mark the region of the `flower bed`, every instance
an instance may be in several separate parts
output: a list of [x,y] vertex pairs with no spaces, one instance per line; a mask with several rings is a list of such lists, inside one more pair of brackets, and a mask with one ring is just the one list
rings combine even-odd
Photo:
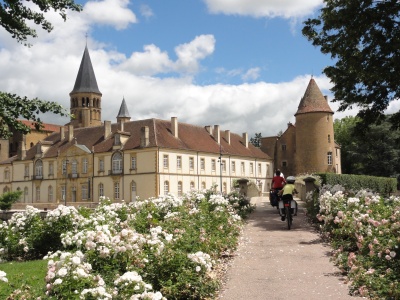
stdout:
[[[400,198],[393,196],[385,198],[367,191],[361,191],[353,195],[348,194],[339,186],[329,188],[323,187],[320,192],[318,200],[319,213],[316,217],[320,222],[321,231],[330,241],[335,250],[333,260],[343,272],[347,274],[351,284],[351,293],[374,299],[400,299],[400,218]],[[313,203],[309,197],[308,202],[309,207],[316,207]]]
[[[15,214],[8,223],[4,222],[0,229],[0,257],[4,260],[45,258],[48,262],[48,269],[46,278],[45,295],[32,295],[36,297],[59,299],[201,299],[212,298],[220,285],[214,270],[222,257],[231,253],[236,247],[242,224],[242,218],[255,209],[236,192],[224,197],[210,190],[205,192],[191,192],[182,197],[167,196],[124,204],[114,204],[103,198],[100,206],[93,211],[85,209],[77,210],[71,207],[60,206],[47,214],[46,218],[42,219],[38,211],[29,206],[24,213]],[[4,285],[6,280],[6,274],[0,273]]]

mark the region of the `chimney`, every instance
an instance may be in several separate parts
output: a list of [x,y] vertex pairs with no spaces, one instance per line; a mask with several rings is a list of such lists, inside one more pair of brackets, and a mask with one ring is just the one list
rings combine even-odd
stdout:
[[225,140],[226,140],[229,145],[230,143],[230,130],[225,130]]
[[248,147],[248,134],[247,133],[243,133],[242,138],[243,136],[243,143],[247,149]]
[[209,125],[205,126],[206,131],[211,135],[212,135],[211,128],[211,127],[212,126]]
[[328,102],[328,96],[326,95],[324,95],[324,99]]
[[74,130],[73,125],[68,125],[68,140],[69,142],[73,140],[74,132]]
[[111,134],[111,121],[104,121],[104,139],[107,139]]
[[171,131],[174,137],[177,138],[178,138],[178,124],[177,117],[171,117]]
[[220,144],[221,140],[220,139],[220,130],[219,125],[214,125],[214,131],[213,135],[217,143]]
[[62,126],[60,128],[60,139],[61,141],[65,139],[65,128],[66,127]]
[[144,126],[141,128],[141,132],[140,145],[142,147],[147,147],[149,144],[149,128],[148,126]]

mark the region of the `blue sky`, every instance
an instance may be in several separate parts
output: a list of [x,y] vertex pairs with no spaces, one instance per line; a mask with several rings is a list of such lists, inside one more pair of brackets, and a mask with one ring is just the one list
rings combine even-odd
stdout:
[[[39,37],[30,41],[33,46],[29,48],[17,43],[0,27],[0,90],[61,103],[65,108],[69,108],[69,93],[73,87],[86,42],[88,46],[99,88],[102,93],[102,119],[115,122],[121,101],[125,98],[132,119],[158,118],[168,120],[172,117],[177,117],[178,121],[202,126],[219,125],[221,129],[240,134],[246,132],[251,136],[259,132],[264,136],[270,136],[286,129],[288,122],[295,122],[294,114],[312,75],[323,93],[332,99],[330,91],[332,84],[322,73],[323,68],[332,62],[301,35],[302,21],[317,14],[323,0],[147,0],[99,0],[81,2],[84,8],[82,13],[69,13],[67,22],[63,22],[57,13],[50,12],[46,15],[55,27],[50,34],[38,29]],[[68,119],[46,114],[43,121],[59,124],[67,123]],[[334,117],[339,118],[356,114],[355,110],[335,113]],[[400,107],[400,102],[394,101],[388,108],[396,112]],[[335,112],[339,104],[330,102],[331,107]]]

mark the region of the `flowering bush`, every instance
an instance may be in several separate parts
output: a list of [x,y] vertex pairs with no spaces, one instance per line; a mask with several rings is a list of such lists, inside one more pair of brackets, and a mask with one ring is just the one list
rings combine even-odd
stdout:
[[320,210],[317,217],[321,222],[321,229],[324,235],[330,238],[334,250],[334,260],[341,270],[346,273],[351,281],[353,293],[369,297],[373,299],[400,299],[400,272],[400,265],[400,198],[392,196],[387,199],[365,190],[349,195],[341,189],[334,191],[325,188],[319,197]]
[[[43,252],[44,246],[35,246],[39,241],[47,243],[46,249],[51,250],[45,257],[48,262],[48,269],[46,277],[46,295],[36,295],[40,297],[74,299],[199,299],[212,298],[219,285],[213,270],[221,257],[235,248],[241,230],[242,222],[238,212],[244,216],[252,210],[233,205],[242,198],[224,197],[212,191],[200,192],[192,191],[181,197],[171,195],[128,203],[113,203],[108,199],[101,199],[100,205],[93,211],[79,211],[70,207],[60,206],[42,219],[36,209],[30,207],[23,213],[14,215],[9,223],[4,223],[0,229],[1,257],[5,259],[12,259],[27,253],[23,258],[33,258]],[[31,226],[37,229],[36,240],[29,234],[32,230]]]

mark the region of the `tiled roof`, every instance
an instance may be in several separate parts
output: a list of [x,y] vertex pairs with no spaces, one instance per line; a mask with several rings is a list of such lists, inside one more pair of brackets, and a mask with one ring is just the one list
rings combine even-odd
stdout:
[[[53,124],[43,123],[42,122],[43,127],[41,130],[41,131],[52,132],[58,132],[62,126]],[[32,129],[35,129],[34,122],[26,120],[17,120]]]
[[[171,131],[171,122],[158,119],[149,119],[145,120],[131,121],[124,123],[124,132],[131,134],[123,147],[124,150],[140,148],[141,128],[146,125],[149,129],[149,143],[147,147],[156,147],[196,151],[201,152],[216,153],[220,153],[220,146],[204,127],[182,123],[178,123],[178,138],[174,137]],[[118,124],[111,124],[112,133],[108,138],[104,139],[105,126],[99,126],[74,129],[74,137],[77,145],[83,145],[88,149],[97,153],[112,151],[114,143],[114,134],[118,129]],[[247,149],[242,141],[242,137],[238,134],[230,133],[230,144],[225,140],[223,131],[220,131],[222,154],[242,156],[264,159],[271,159],[268,155],[250,143],[249,142]],[[69,134],[67,130],[64,141],[60,141],[60,133],[53,133],[44,140],[53,142],[53,144],[44,155],[44,157],[56,157],[58,153],[62,153],[75,143],[74,139],[68,143]],[[26,159],[33,159],[36,153],[36,147],[33,147],[27,151]]]
[[87,46],[86,46],[83,54],[80,66],[75,83],[74,87],[71,93],[82,92],[92,92],[101,94],[98,87],[95,75]]
[[321,92],[314,79],[312,77],[303,97],[300,102],[298,109],[295,115],[313,112],[325,112],[334,113],[329,106],[328,102],[325,98]]

